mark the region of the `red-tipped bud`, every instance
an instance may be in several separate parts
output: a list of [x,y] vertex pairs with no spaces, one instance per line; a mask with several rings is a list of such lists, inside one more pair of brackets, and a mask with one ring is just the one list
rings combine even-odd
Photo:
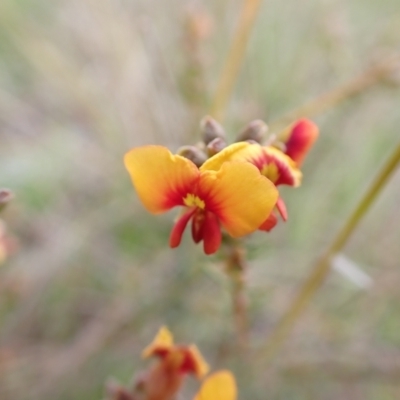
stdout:
[[318,125],[307,119],[300,119],[294,123],[286,143],[286,154],[290,157],[300,166],[308,152],[311,148],[318,137],[319,133]]

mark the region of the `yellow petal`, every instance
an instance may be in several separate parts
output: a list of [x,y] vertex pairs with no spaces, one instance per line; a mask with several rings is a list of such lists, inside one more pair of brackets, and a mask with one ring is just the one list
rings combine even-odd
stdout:
[[251,163],[257,167],[261,172],[265,176],[277,185],[281,184],[285,184],[296,187],[300,185],[302,176],[301,172],[297,167],[295,162],[288,156],[281,151],[271,146],[263,147],[258,144],[243,142],[239,142],[227,147],[205,162],[200,169],[201,171],[210,170],[218,171],[224,163],[231,161],[246,161]]
[[142,353],[142,357],[145,358],[156,354],[161,351],[164,351],[172,349],[174,345],[173,342],[173,336],[171,332],[170,332],[166,326],[161,327],[153,341],[144,349]]
[[218,171],[225,162],[232,161],[249,161],[249,158],[252,152],[256,151],[261,151],[261,146],[255,144],[251,144],[247,142],[238,142],[228,146],[218,153],[204,162],[200,169],[202,171],[211,170]]
[[215,213],[229,234],[234,237],[240,237],[255,231],[266,219],[270,214],[278,199],[278,192],[274,184],[269,180],[260,174],[259,170],[252,164],[245,162],[225,162],[219,171],[203,171],[200,177],[198,189],[198,194],[205,202],[207,210]]
[[215,373],[209,376],[203,383],[199,391],[194,400],[236,400],[237,396],[237,389],[235,380],[231,372],[224,370]]
[[199,176],[198,168],[189,160],[178,155],[173,155],[167,148],[160,146],[145,146],[132,149],[124,156],[124,164],[130,175],[139,197],[147,210],[153,213],[160,213],[168,210],[177,205],[183,205],[183,199],[196,182]]

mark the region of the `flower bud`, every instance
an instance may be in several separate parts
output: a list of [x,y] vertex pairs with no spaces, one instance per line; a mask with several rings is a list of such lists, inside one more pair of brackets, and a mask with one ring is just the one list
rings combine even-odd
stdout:
[[319,133],[318,125],[307,119],[300,119],[294,123],[289,134],[289,136],[286,142],[286,154],[294,160],[299,167],[301,165],[305,157],[311,148],[318,137]]
[[200,128],[202,136],[202,139],[206,145],[207,145],[216,138],[225,139],[225,133],[224,129],[221,124],[220,124],[214,119],[210,116],[206,116],[201,120],[200,124]]
[[260,143],[263,141],[265,133],[268,131],[268,127],[264,121],[260,120],[253,120],[248,124],[238,136],[236,141],[240,142],[241,141],[245,141],[252,140],[256,142]]
[[211,157],[219,152],[224,149],[227,145],[226,141],[224,139],[220,138],[216,138],[210,142],[207,146],[207,149],[209,157]]
[[177,154],[190,160],[198,167],[199,167],[207,160],[207,156],[203,151],[198,148],[194,146],[183,146],[178,149]]

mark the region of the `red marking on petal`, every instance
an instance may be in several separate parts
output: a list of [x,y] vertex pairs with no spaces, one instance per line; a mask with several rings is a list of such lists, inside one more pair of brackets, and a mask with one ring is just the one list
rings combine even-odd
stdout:
[[262,224],[259,228],[259,230],[270,232],[276,225],[278,221],[278,219],[274,213],[271,213],[269,216]]
[[175,351],[180,353],[182,359],[180,367],[180,372],[184,374],[192,374],[199,378],[203,378],[207,373],[209,369],[208,365],[203,358],[197,347],[194,344],[189,346],[177,346]]
[[313,145],[317,138],[319,133],[318,125],[307,119],[301,119],[294,124],[288,139],[286,143],[286,154],[290,157],[300,166],[302,163],[305,157]]
[[193,358],[190,352],[186,347],[182,347],[181,350],[184,356],[180,369],[181,373],[190,373],[195,374],[196,368],[195,360]]
[[184,205],[183,198],[199,179],[199,170],[192,161],[178,155],[173,155],[167,148],[160,146],[143,146],[131,150],[125,155],[124,160],[125,165],[131,177],[132,182],[136,189],[140,199],[148,211],[156,214],[164,212],[176,206]]
[[204,229],[205,213],[202,209],[197,209],[193,216],[192,223],[192,237],[195,243],[199,243],[203,238]]
[[195,207],[194,209],[190,209],[179,218],[176,222],[171,232],[170,237],[170,246],[171,248],[175,248],[179,246],[184,231],[190,219],[193,215],[196,210]]
[[277,186],[282,184],[296,187],[300,185],[302,173],[296,166],[293,160],[279,150],[270,146],[268,147],[264,147],[263,165],[260,167],[260,171]]
[[171,349],[170,348],[166,348],[158,347],[160,348],[155,348],[151,354],[152,356],[156,356],[162,359],[164,359],[171,351]]
[[221,242],[222,238],[219,221],[217,217],[214,213],[210,212],[205,212],[205,216],[203,228],[203,246],[205,254],[209,255],[215,253],[219,249]]
[[287,209],[285,204],[282,198],[279,197],[277,202],[276,205],[277,208],[281,216],[284,221],[287,221],[288,217]]

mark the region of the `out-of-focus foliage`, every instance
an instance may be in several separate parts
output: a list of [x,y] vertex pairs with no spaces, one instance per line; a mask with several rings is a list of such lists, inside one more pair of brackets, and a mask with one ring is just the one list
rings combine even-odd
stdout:
[[[122,163],[122,155],[132,146],[153,143],[176,148],[197,140],[199,118],[206,114],[240,9],[241,1],[72,0],[0,1],[0,186],[10,188],[17,196],[1,215],[12,234],[18,238],[18,250],[0,269],[0,399],[33,400],[101,398],[105,381],[110,375],[126,382],[140,367],[138,354],[161,325],[168,324],[180,341],[197,342],[211,365],[231,369],[237,378],[241,399],[324,399],[353,398],[381,400],[399,398],[400,243],[400,175],[396,174],[346,248],[346,255],[374,280],[372,286],[360,287],[335,271],[307,310],[294,333],[272,365],[267,366],[263,358],[263,342],[324,247],[353,208],[381,164],[399,140],[399,87],[381,85],[317,118],[322,135],[303,167],[304,179],[301,189],[284,191],[290,219],[269,234],[257,233],[247,242],[251,258],[248,285],[252,331],[249,363],[235,352],[229,288],[218,257],[208,258],[187,238],[178,250],[169,250],[167,240],[174,213],[159,218],[148,214],[138,202]],[[251,119],[271,121],[307,100],[356,76],[374,60],[399,49],[400,7],[398,0],[363,0],[285,1],[271,0],[262,6],[225,124],[232,137]],[[196,390],[188,385],[186,397],[191,399]]]

